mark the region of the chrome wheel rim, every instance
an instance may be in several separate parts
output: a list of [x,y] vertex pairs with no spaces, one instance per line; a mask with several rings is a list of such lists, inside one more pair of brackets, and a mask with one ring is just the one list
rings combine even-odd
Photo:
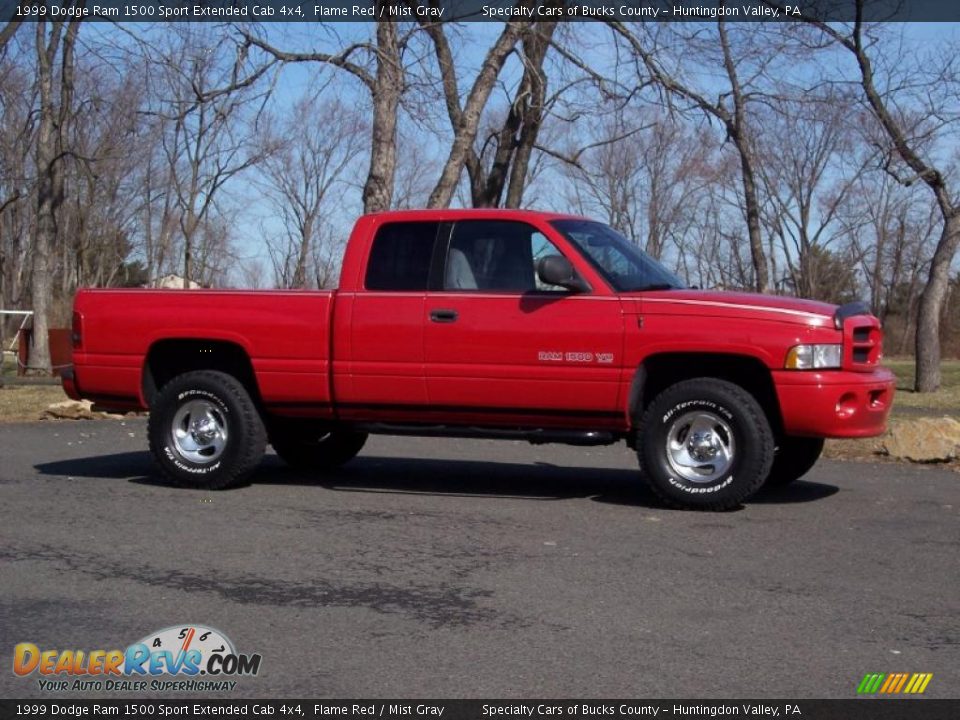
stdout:
[[695,483],[712,483],[723,477],[733,465],[736,449],[733,431],[726,421],[714,413],[707,411],[696,411],[686,413],[671,423],[666,438],[666,454],[669,466],[677,474],[686,480]]
[[207,400],[193,400],[184,404],[177,410],[171,425],[171,435],[173,443],[179,455],[190,462],[201,465],[207,465],[213,463],[223,454],[228,438],[228,428],[223,412],[216,406]]

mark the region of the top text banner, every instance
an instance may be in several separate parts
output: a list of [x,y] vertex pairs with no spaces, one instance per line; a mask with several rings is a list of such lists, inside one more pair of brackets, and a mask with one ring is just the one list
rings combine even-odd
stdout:
[[[58,2],[0,0],[0,22],[80,19],[97,22],[191,21],[284,22],[440,21],[457,22],[504,22],[510,20],[543,21],[547,20],[609,22],[680,22],[725,20],[732,22],[779,22],[813,18],[834,22],[850,22],[856,18],[856,0],[793,0],[791,4],[770,0],[560,0],[521,0],[517,2],[498,0],[410,0],[406,1],[348,0],[70,0]],[[960,21],[960,4],[951,0],[864,0],[861,17],[867,22]]]

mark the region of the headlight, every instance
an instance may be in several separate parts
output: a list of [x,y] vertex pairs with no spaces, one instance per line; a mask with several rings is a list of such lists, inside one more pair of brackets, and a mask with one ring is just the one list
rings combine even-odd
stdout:
[[842,363],[842,344],[815,344],[813,345],[799,345],[790,349],[786,356],[785,369],[813,369],[840,368]]

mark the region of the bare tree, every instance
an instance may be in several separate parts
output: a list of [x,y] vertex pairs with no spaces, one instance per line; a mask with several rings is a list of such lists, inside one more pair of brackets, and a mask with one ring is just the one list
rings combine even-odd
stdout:
[[520,41],[523,72],[501,121],[489,129],[479,148],[469,148],[465,162],[470,179],[471,197],[473,207],[497,207],[503,202],[504,206],[513,208],[520,207],[531,171],[531,161],[551,100],[547,94],[548,81],[544,63],[559,23],[541,20],[525,28]]
[[[400,34],[401,24],[388,20],[376,22],[376,42],[353,43],[337,52],[289,52],[277,48],[249,32],[242,33],[245,41],[284,63],[322,63],[345,71],[361,82],[368,92],[372,102],[372,121],[370,127],[370,163],[363,189],[363,209],[365,213],[389,210],[392,204],[397,160],[396,138],[399,106],[405,87],[405,75],[402,54],[409,40],[409,33]],[[375,0],[376,15],[380,18],[380,10],[390,4],[385,0]],[[366,59],[354,60],[356,55],[364,55]]]
[[708,185],[717,182],[709,134],[674,121],[657,108],[621,107],[608,112],[598,105],[599,124],[587,138],[568,139],[569,146],[563,154],[565,173],[569,179],[567,196],[580,213],[600,216],[640,245],[652,256],[661,258],[668,252],[682,274],[692,281],[697,274],[683,262],[691,256],[688,239],[696,224],[703,222]]
[[[32,161],[35,151],[35,115],[33,111],[37,98],[33,64],[4,62],[0,79],[0,308],[11,307],[22,310],[29,288],[30,255],[36,211],[30,201],[34,198],[35,182]],[[0,318],[0,340],[5,339],[8,333],[16,328],[8,318]]]
[[[920,124],[910,125],[909,116],[900,111],[895,90],[881,88],[869,50],[874,40],[867,36],[864,21],[864,0],[855,0],[855,21],[846,31],[812,18],[804,19],[854,57],[858,68],[860,85],[867,104],[889,140],[888,152],[900,161],[908,174],[901,174],[892,162],[887,165],[887,171],[897,174],[898,180],[906,185],[919,181],[926,185],[935,198],[942,217],[942,231],[931,260],[929,273],[920,298],[915,346],[916,358],[915,390],[919,392],[933,392],[941,386],[940,362],[941,358],[940,329],[942,311],[947,299],[950,266],[960,244],[960,205],[949,183],[944,167],[924,148],[925,140],[933,130]],[[956,53],[951,53],[943,62],[933,82],[941,85],[953,78],[956,70]],[[941,112],[933,120],[933,125],[942,125],[945,115]]]
[[[447,207],[453,198],[463,170],[469,158],[474,157],[474,143],[479,130],[482,114],[499,75],[508,57],[512,52],[521,35],[529,26],[529,22],[511,21],[505,23],[503,29],[487,52],[469,92],[461,103],[457,66],[446,33],[446,23],[424,18],[419,21],[433,42],[448,115],[454,133],[448,155],[437,182],[428,200],[428,207]],[[546,53],[546,44],[531,42],[530,47],[536,52]],[[504,133],[513,135],[507,128]]]
[[[0,56],[4,53],[7,45],[22,24],[21,16],[18,12],[0,31]],[[18,10],[25,10],[34,4],[31,0],[22,0],[17,6]]]
[[[760,215],[760,204],[754,143],[749,118],[748,106],[751,95],[742,77],[741,63],[750,60],[755,67],[751,68],[750,81],[763,74],[764,60],[752,53],[736,51],[726,22],[721,18],[717,23],[716,43],[720,51],[720,62],[729,88],[712,100],[704,90],[698,90],[693,83],[683,79],[678,71],[670,71],[659,57],[663,49],[658,45],[656,32],[647,32],[642,23],[634,23],[634,29],[621,22],[608,23],[616,35],[625,40],[646,71],[666,92],[675,97],[684,99],[709,117],[717,120],[722,124],[727,138],[735,147],[739,157],[744,208],[754,275],[754,288],[763,293],[768,287],[768,265],[761,234]],[[691,35],[680,39],[674,35],[673,39],[685,54],[691,55],[697,44]],[[697,58],[692,62],[703,63],[702,58]]]
[[[175,25],[172,41],[157,59],[160,106],[154,113],[162,120],[161,144],[182,241],[182,266],[184,287],[207,271],[202,265],[197,270],[194,255],[198,231],[202,228],[224,184],[261,160],[266,151],[262,143],[256,142],[258,115],[265,97],[252,82],[237,82],[238,66],[244,58],[229,59],[230,44],[222,37],[216,40],[211,32]],[[262,70],[255,70],[247,77],[255,78],[262,74]]]
[[888,173],[872,172],[859,176],[840,217],[844,236],[859,267],[869,294],[871,307],[886,329],[889,349],[898,354],[908,352],[909,338],[915,336],[916,315],[924,278],[929,273],[929,263],[939,230],[940,214],[932,196],[920,195],[901,185]]
[[[64,199],[64,167],[67,126],[72,116],[76,40],[81,21],[75,18],[67,22],[59,21],[48,24],[44,19],[36,22],[37,77],[40,103],[36,142],[37,192],[37,217],[32,256],[31,297],[33,312],[33,339],[27,365],[36,370],[49,369],[51,364],[48,334],[53,282],[51,255],[56,249],[61,235],[58,230],[58,219]],[[58,57],[60,61],[59,75],[55,69]]]
[[765,215],[771,237],[778,238],[787,277],[783,280],[775,278],[779,290],[785,285],[797,296],[828,300],[843,294],[836,286],[837,274],[831,262],[831,244],[837,239],[838,218],[857,179],[864,171],[869,158],[857,158],[853,148],[855,139],[849,119],[849,102],[846,97],[828,94],[817,98],[806,97],[802,102],[772,101],[770,110],[756,116],[767,132],[757,143],[762,161],[759,172],[768,200],[768,211]]
[[[265,161],[263,171],[266,192],[284,226],[283,234],[270,248],[278,286],[290,288],[307,288],[313,279],[310,269],[315,257],[326,257],[322,232],[331,191],[344,184],[345,172],[361,151],[363,137],[366,133],[365,123],[355,111],[339,101],[318,102],[315,97],[307,97],[296,103],[286,120],[277,122],[278,129],[272,143],[276,148]],[[322,124],[315,121],[319,116],[325,119]]]

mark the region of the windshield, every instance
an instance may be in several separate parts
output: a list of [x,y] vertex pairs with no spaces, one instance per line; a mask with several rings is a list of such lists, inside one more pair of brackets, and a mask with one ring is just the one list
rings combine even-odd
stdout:
[[607,281],[614,289],[620,292],[651,290],[681,289],[687,287],[682,281],[658,262],[643,252],[610,227],[601,223],[587,220],[567,219],[551,221],[551,225],[578,248],[583,256]]

